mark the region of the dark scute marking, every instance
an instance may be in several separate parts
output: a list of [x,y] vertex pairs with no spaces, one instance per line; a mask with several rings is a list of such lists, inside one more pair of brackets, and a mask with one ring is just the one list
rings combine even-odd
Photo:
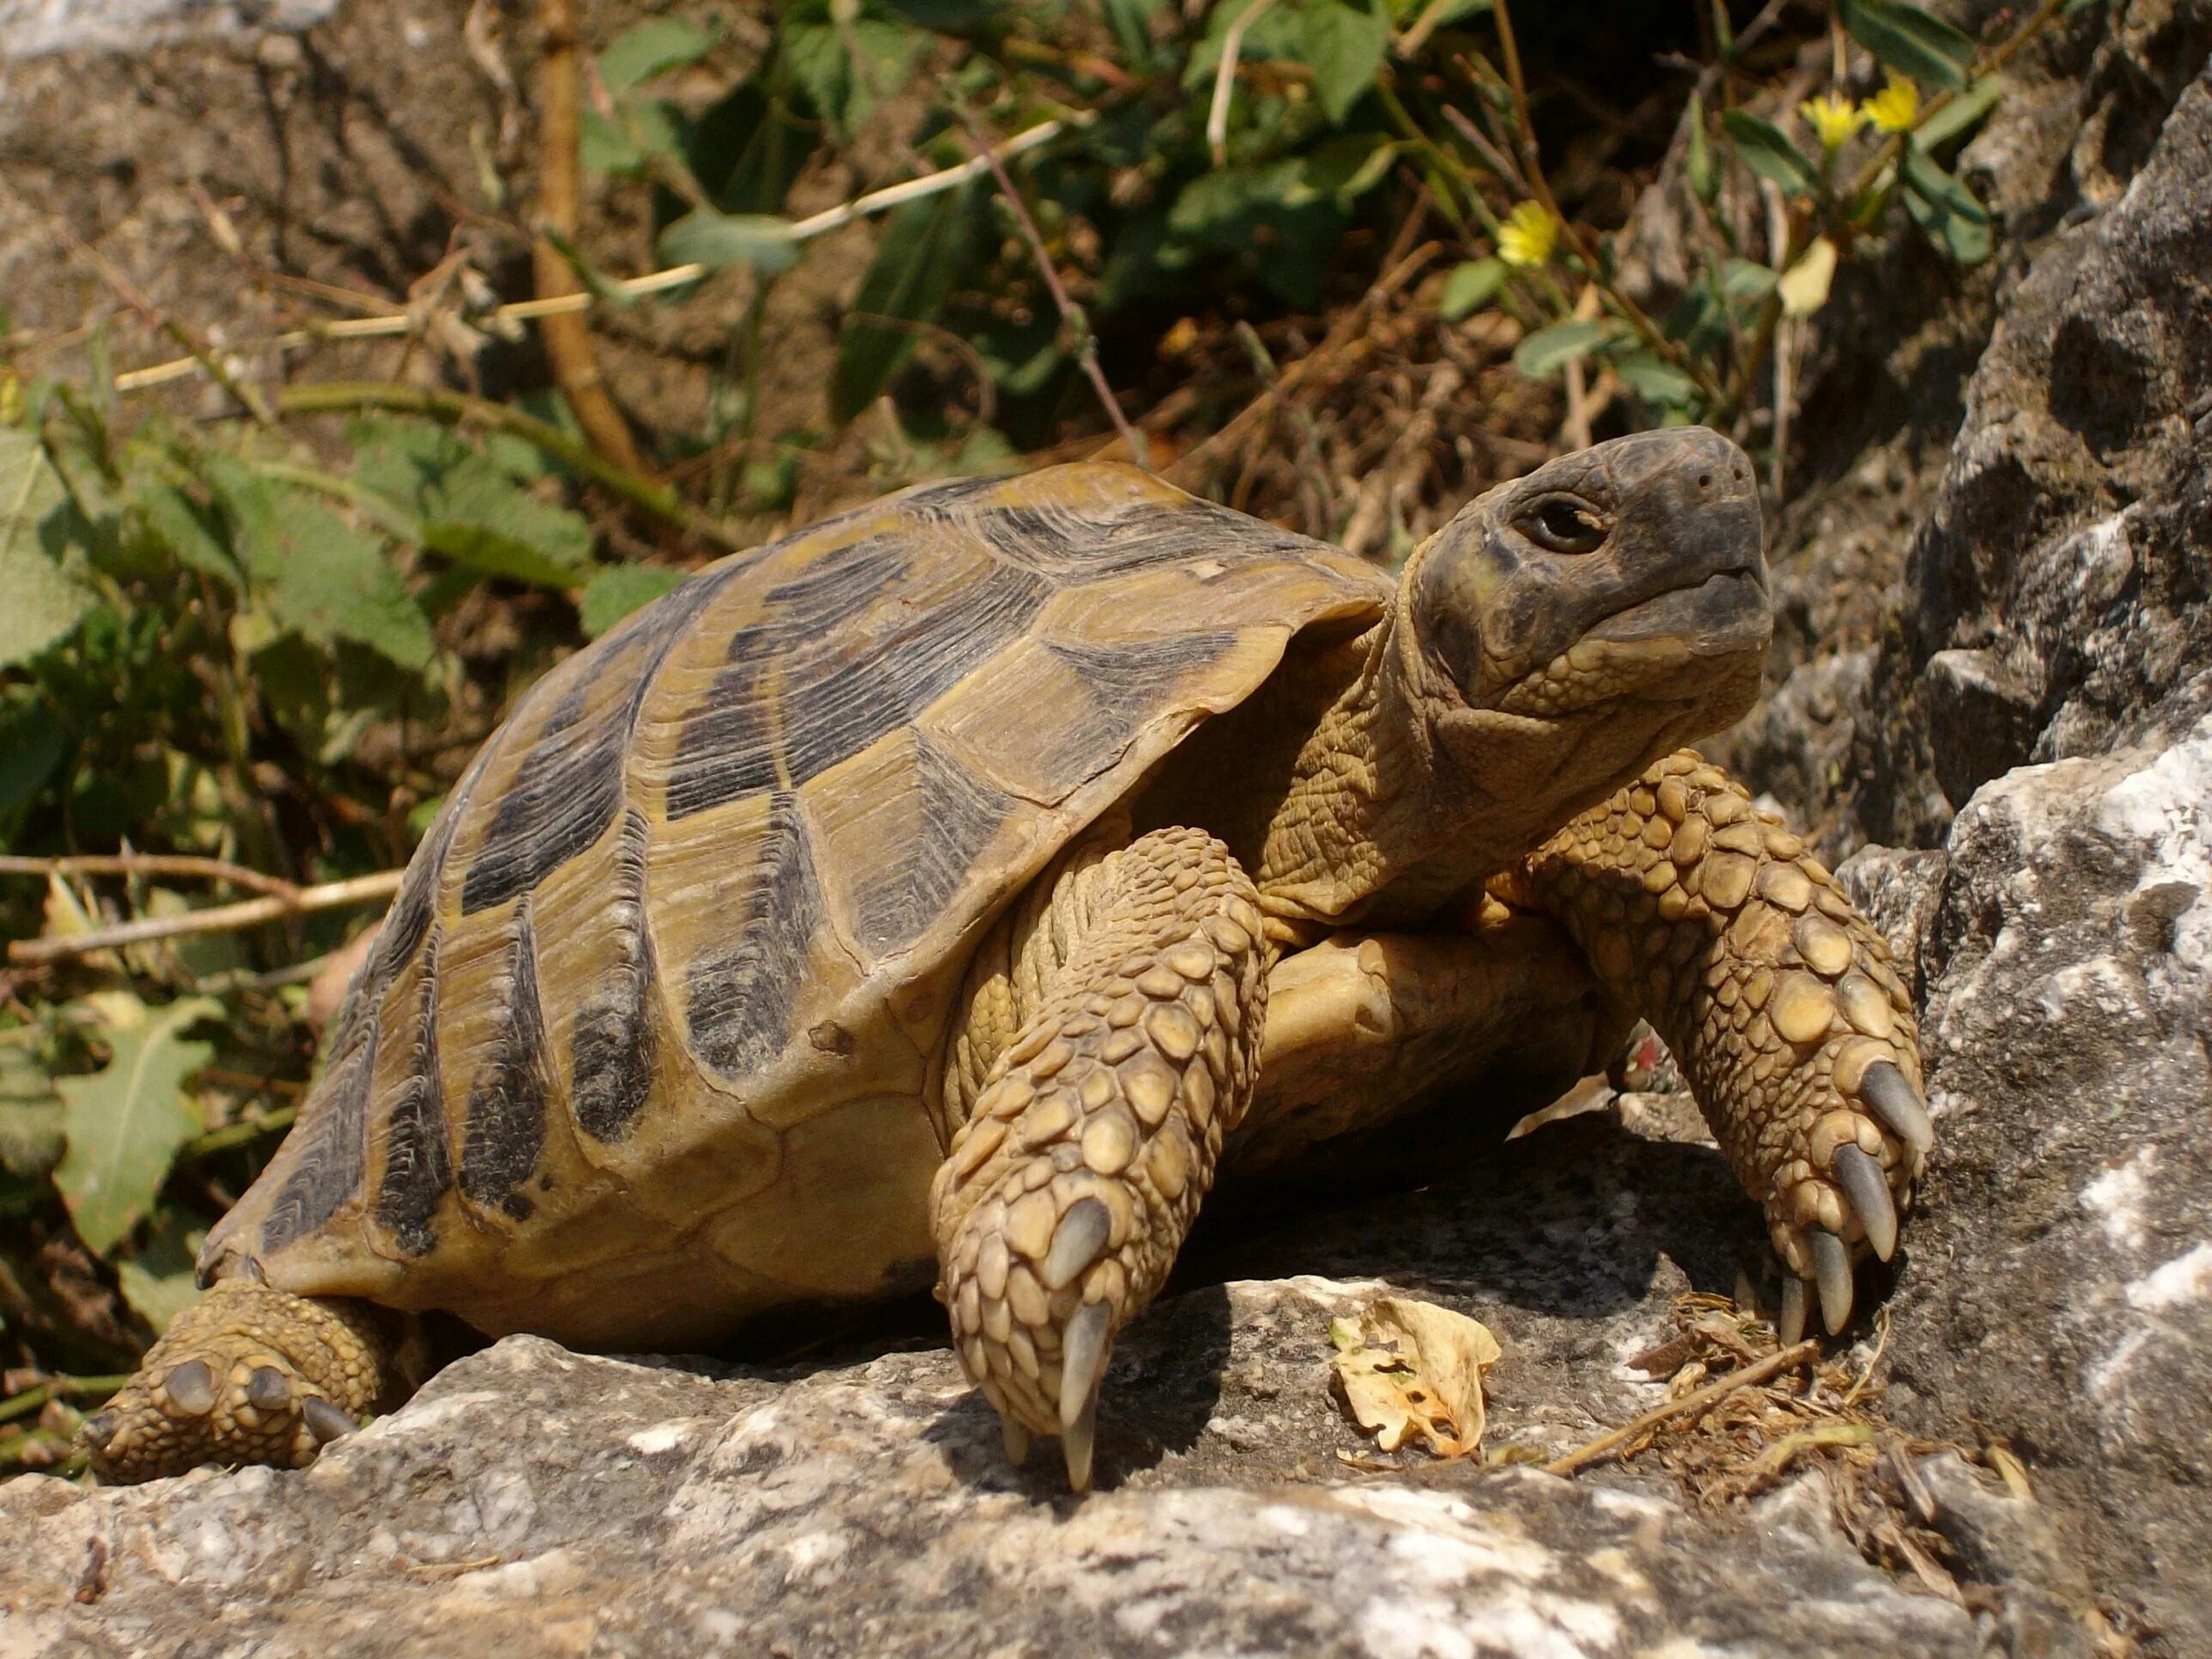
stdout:
[[1058,579],[1091,580],[1165,563],[1207,558],[1224,559],[1302,557],[1316,544],[1256,520],[1201,502],[1177,508],[1141,501],[1124,507],[1084,513],[1032,506],[981,509],[973,517],[977,531],[996,555],[1011,563]]
[[778,1056],[788,1042],[791,1017],[809,941],[822,923],[824,904],[796,796],[781,791],[773,797],[752,878],[738,914],[730,919],[734,942],[722,950],[701,957],[690,972],[686,1019],[701,1059],[726,1079],[740,1079]]
[[908,551],[897,539],[876,536],[825,555],[820,566],[771,590],[763,603],[764,619],[735,631],[729,645],[726,666],[712,685],[701,712],[686,721],[680,733],[667,793],[667,816],[677,820],[772,787],[777,781],[770,686],[776,685],[787,710],[803,695],[793,681],[809,652],[822,650],[835,630],[878,599],[909,572]]
[[415,1040],[407,1076],[391,1104],[385,1164],[375,1207],[376,1220],[391,1233],[402,1253],[418,1257],[428,1253],[436,1243],[434,1222],[440,1202],[454,1182],[438,1061],[437,1030],[436,939],[428,942],[420,975]]
[[977,779],[924,738],[918,743],[915,780],[920,795],[921,832],[886,844],[882,860],[872,870],[853,877],[860,945],[878,958],[907,945],[929,926],[1009,814],[1010,799]]
[[787,697],[786,754],[794,787],[864,750],[881,736],[917,715],[984,661],[1022,634],[1051,592],[1047,583],[1027,572],[995,568],[945,603],[925,611],[903,626],[873,634],[849,659],[839,661]]
[[1235,646],[1239,635],[1234,631],[1209,631],[1167,638],[1099,646],[1052,642],[1049,647],[1083,681],[1112,732],[1126,735],[1148,714],[1160,707],[1170,690],[1190,672],[1214,663]]
[[577,1127],[602,1142],[616,1141],[626,1133],[650,1097],[653,1078],[653,1034],[646,1004],[653,975],[649,934],[645,923],[645,885],[648,826],[643,816],[634,809],[626,816],[616,865],[615,896],[605,915],[608,964],[597,994],[577,1013],[572,1036],[570,1099]]
[[325,1224],[342,1206],[357,1194],[362,1182],[367,1115],[378,1042],[379,1024],[373,1015],[359,1024],[351,1048],[334,1057],[307,1105],[301,1129],[311,1137],[273,1202],[264,1224],[260,1250],[270,1255]]
[[517,915],[507,970],[507,1005],[502,1030],[493,1053],[473,1080],[468,1102],[459,1182],[463,1193],[479,1206],[500,1208],[517,1221],[528,1218],[534,1205],[519,1190],[535,1169],[544,1142],[547,1091],[544,1068],[546,1042],[538,986],[533,933],[526,900]]
[[[674,821],[785,781],[793,787],[854,755],[915,715],[1025,629],[1050,593],[1050,583],[1031,572],[997,566],[937,602],[909,609],[883,603],[910,574],[915,550],[910,542],[879,538],[827,556],[822,566],[770,592],[763,621],[732,638],[732,661],[713,686],[706,708],[683,729],[669,785],[667,814]],[[781,714],[784,780],[777,777],[770,697]]]
[[[461,913],[471,915],[530,890],[552,872],[597,843],[621,805],[629,746],[645,690],[674,640],[742,566],[734,566],[694,579],[661,600],[648,617],[619,636],[560,701],[521,762],[464,879]],[[611,668],[632,677],[631,693],[586,714],[589,690]]]
[[394,979],[422,945],[434,921],[443,866],[455,825],[464,809],[471,778],[464,781],[409,863],[403,883],[362,966],[347,989],[331,1038],[331,1054],[345,1052],[356,1036],[356,1022],[374,1012]]

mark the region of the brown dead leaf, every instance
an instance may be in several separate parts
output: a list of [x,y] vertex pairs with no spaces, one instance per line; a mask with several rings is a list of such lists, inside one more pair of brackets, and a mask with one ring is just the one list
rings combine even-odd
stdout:
[[1479,1448],[1485,1425],[1481,1374],[1501,1358],[1500,1346],[1485,1325],[1452,1310],[1410,1298],[1382,1296],[1356,1322],[1332,1320],[1328,1334],[1337,1352],[1332,1361],[1334,1383],[1353,1423],[1376,1436],[1379,1449],[1393,1452],[1411,1439],[1419,1438],[1437,1456],[1464,1456]]

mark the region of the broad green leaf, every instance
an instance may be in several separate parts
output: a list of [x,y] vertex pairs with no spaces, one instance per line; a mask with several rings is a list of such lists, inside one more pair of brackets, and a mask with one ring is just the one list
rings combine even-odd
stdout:
[[1603,319],[1576,319],[1554,324],[1523,338],[1512,356],[1515,368],[1530,379],[1545,380],[1562,373],[1569,363],[1583,358],[1604,338],[1608,327]]
[[1943,169],[1915,144],[1908,143],[1902,155],[1900,174],[1908,215],[1935,245],[1961,265],[1973,265],[1989,258],[1993,249],[1992,234],[1987,210],[1964,183]]
[[1978,125],[2000,100],[2002,87],[1997,76],[1984,76],[1922,122],[1915,132],[1916,142],[1931,153]]
[[1838,0],[1838,16],[1847,33],[1883,64],[1912,78],[1954,90],[1965,88],[1974,51],[1972,40],[1954,26],[1904,0]]
[[1438,312],[1446,321],[1457,320],[1489,304],[1501,290],[1507,271],[1503,261],[1493,257],[1460,264],[1448,275],[1438,299]]
[[644,166],[647,154],[643,145],[627,131],[622,122],[588,106],[580,112],[579,163],[587,173],[620,175],[635,173]]
[[611,93],[618,94],[661,73],[699,61],[714,47],[715,33],[684,17],[663,17],[646,20],[624,31],[598,58],[600,78]]
[[222,502],[236,550],[256,598],[277,624],[325,644],[343,637],[367,646],[403,668],[419,669],[428,662],[432,644],[428,621],[386,559],[380,542],[349,525],[304,489],[273,482],[232,456],[210,455],[203,465],[205,476]]
[[107,1066],[89,1076],[59,1079],[55,1085],[64,1101],[67,1150],[53,1176],[81,1238],[95,1254],[106,1255],[151,1207],[179,1150],[204,1127],[198,1112],[182,1091],[184,1082],[212,1058],[213,1044],[185,1039],[183,1033],[203,1020],[222,1017],[222,1005],[211,997],[190,997],[158,1008],[113,1009],[122,1018],[104,1025],[99,1033],[112,1054]]
[[126,1301],[158,1334],[164,1333],[175,1316],[198,1299],[194,1268],[207,1231],[182,1212],[164,1208],[157,1212],[143,1244],[117,1265],[118,1280]]
[[196,570],[216,579],[234,592],[243,586],[242,573],[204,511],[182,491],[165,483],[149,478],[142,480],[134,492],[136,507],[149,534],[156,540],[179,568]]
[[586,636],[596,639],[636,611],[675,590],[685,579],[684,572],[647,566],[618,565],[602,569],[585,588],[578,605],[580,623]]
[[1377,0],[1306,0],[1301,21],[1300,58],[1314,70],[1316,90],[1331,122],[1342,125],[1358,100],[1369,91],[1381,71],[1390,34],[1389,21]]
[[799,261],[799,249],[787,220],[766,215],[726,215],[708,208],[699,208],[669,224],[659,238],[658,251],[664,266],[697,263],[715,270],[738,264],[748,265],[765,275],[775,275],[789,269]]
[[1723,112],[1722,121],[1742,161],[1754,173],[1795,193],[1809,194],[1815,189],[1819,173],[1814,163],[1796,149],[1777,125],[1742,111],[1733,109]]
[[1628,352],[1612,360],[1613,367],[1629,388],[1649,403],[1672,408],[1686,408],[1693,404],[1697,397],[1697,386],[1687,374],[1648,349]]
[[0,428],[0,669],[27,661],[70,634],[96,601],[94,593],[59,564],[48,545],[50,521],[64,503],[65,493],[37,434],[19,428]]
[[906,205],[890,215],[884,233],[840,335],[833,392],[833,406],[838,421],[848,422],[873,402],[915,349],[918,336],[898,323],[932,321],[941,308],[964,259],[978,189],[971,184]]
[[348,433],[356,447],[356,478],[362,488],[389,501],[417,521],[420,544],[480,573],[559,588],[573,587],[584,579],[591,562],[593,538],[587,520],[562,507],[538,500],[466,441],[447,428],[422,422],[379,420],[352,422]]
[[896,95],[904,84],[915,58],[929,37],[902,21],[857,7],[857,14],[842,25],[834,18],[831,0],[792,0],[781,8],[781,57],[791,77],[818,113],[851,137],[881,102]]

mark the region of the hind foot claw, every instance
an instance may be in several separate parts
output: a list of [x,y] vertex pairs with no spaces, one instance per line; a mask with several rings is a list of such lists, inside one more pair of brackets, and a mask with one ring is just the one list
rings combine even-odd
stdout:
[[125,1387],[79,1430],[94,1470],[105,1482],[125,1484],[177,1474],[203,1464],[263,1463],[289,1469],[312,1462],[325,1443],[356,1428],[362,1414],[380,1403],[393,1370],[383,1320],[363,1304],[299,1297],[247,1280],[225,1280],[178,1317]]

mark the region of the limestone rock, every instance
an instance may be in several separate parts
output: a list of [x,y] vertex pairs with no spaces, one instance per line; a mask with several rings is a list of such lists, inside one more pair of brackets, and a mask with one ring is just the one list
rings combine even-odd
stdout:
[[2212,718],[2177,744],[2021,769],[1980,789],[1954,825],[1947,852],[1890,868],[1901,889],[1917,874],[1928,995],[1923,1024],[1940,1151],[1906,1235],[1910,1256],[1893,1300],[1899,1415],[1927,1429],[1970,1416],[2011,1443],[2033,1468],[2047,1501],[2083,1538],[2093,1576],[2179,1655],[2212,1652],[2212,1141],[2204,1130],[2212,1069]]
[[1055,1471],[1013,1472],[1003,1460],[995,1419],[940,1350],[775,1378],[574,1356],[538,1339],[514,1338],[450,1368],[411,1403],[295,1474],[256,1470],[85,1493],[40,1478],[0,1487],[0,1596],[10,1655],[550,1653],[895,1655],[1248,1653],[1413,1656],[1678,1654],[1970,1656],[1984,1650],[1972,1620],[1954,1603],[1908,1592],[1861,1561],[1810,1485],[1789,1488],[1734,1522],[1698,1517],[1662,1492],[1455,1463],[1403,1478],[1352,1478],[1333,1454],[1353,1442],[1326,1401],[1326,1322],[1358,1288],[1313,1279],[1198,1291],[1158,1310],[1115,1363],[1106,1492],[1068,1498]]

